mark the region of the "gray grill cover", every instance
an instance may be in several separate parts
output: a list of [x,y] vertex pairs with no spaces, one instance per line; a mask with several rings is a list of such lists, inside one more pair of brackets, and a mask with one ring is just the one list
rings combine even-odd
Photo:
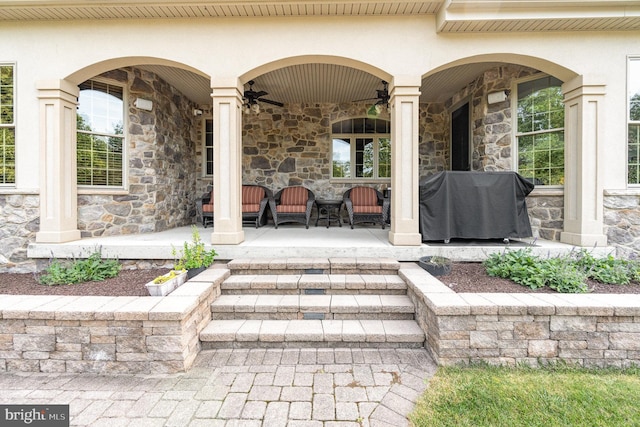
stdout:
[[424,179],[420,184],[420,231],[423,241],[444,240],[455,238],[478,239],[514,238],[531,237],[532,233],[525,198],[534,189],[534,184],[514,172],[489,172],[445,171]]

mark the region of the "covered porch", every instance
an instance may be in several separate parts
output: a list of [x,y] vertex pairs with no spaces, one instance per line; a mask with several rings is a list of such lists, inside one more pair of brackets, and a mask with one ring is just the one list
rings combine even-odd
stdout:
[[[490,253],[519,248],[529,247],[538,255],[551,257],[570,252],[575,246],[555,241],[530,238],[510,241],[506,244],[499,240],[453,240],[449,243],[425,243],[415,246],[405,246],[393,245],[388,238],[388,231],[378,226],[359,226],[355,228],[314,226],[307,229],[303,225],[289,224],[276,229],[270,224],[261,228],[243,227],[245,240],[239,244],[231,245],[216,244],[207,246],[216,250],[219,260],[228,260],[242,258],[282,258],[297,257],[320,258],[343,257],[373,257],[390,258],[402,261],[417,261],[420,257],[438,255],[448,257],[456,261],[483,261]],[[47,243],[32,243],[28,249],[28,257],[47,259],[52,257],[61,258],[87,256],[99,249],[105,257],[114,257],[124,260],[132,259],[143,260],[173,260],[172,248],[178,248],[191,239],[191,227],[185,226],[159,232],[140,234],[133,239],[128,235],[88,238],[71,242],[53,244]],[[198,224],[198,231],[205,242],[209,240],[211,228],[205,229]],[[611,253],[615,248],[597,246],[594,250],[602,254]]]

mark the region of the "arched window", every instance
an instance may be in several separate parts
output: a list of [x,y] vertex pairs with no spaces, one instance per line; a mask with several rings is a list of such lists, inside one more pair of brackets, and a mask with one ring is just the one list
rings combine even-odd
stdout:
[[80,90],[77,117],[77,185],[123,187],[124,126],[124,104],[123,87],[99,81],[89,80],[79,86]]
[[386,180],[391,177],[391,154],[390,121],[374,118],[353,118],[332,123],[332,178],[339,179],[349,179]]

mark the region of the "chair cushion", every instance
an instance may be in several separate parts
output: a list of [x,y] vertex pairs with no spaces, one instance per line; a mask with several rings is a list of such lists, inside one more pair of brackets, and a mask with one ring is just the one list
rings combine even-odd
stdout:
[[305,213],[306,211],[306,205],[282,205],[282,204],[276,206],[276,211],[280,213]]
[[356,213],[382,213],[382,206],[355,206],[354,204],[353,208],[353,212]]
[[242,204],[245,205],[255,204],[259,204],[261,200],[265,197],[265,192],[263,188],[256,186],[242,186]]
[[214,199],[213,190],[212,190],[209,196],[209,203],[203,203],[203,204],[202,208],[203,212],[210,212],[208,213],[214,212],[214,205],[213,207]]
[[255,213],[259,212],[260,208],[260,204],[259,203],[257,204],[243,204],[242,207],[242,212],[247,213]]
[[287,187],[282,191],[280,199],[280,205],[302,205],[303,207],[302,213],[306,210],[306,205],[308,198],[308,190],[303,187]]
[[354,187],[351,191],[349,196],[351,200],[354,207],[357,206],[378,206],[378,198],[376,192],[373,188],[367,187]]

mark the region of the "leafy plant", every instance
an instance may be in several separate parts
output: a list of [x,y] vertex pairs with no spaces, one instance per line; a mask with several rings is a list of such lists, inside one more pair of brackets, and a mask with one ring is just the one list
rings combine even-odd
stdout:
[[156,277],[153,281],[154,284],[161,284],[166,282],[182,274],[186,273],[186,270],[171,270],[169,273]]
[[613,284],[627,284],[640,279],[640,263],[635,260],[628,260],[616,258],[611,255],[603,258],[597,258],[591,253],[583,249],[578,252],[560,257],[545,259],[533,255],[528,247],[524,249],[490,255],[484,263],[485,269],[490,276],[506,278],[532,289],[537,289],[546,286],[563,293],[579,293],[588,292],[587,279],[591,278],[602,283]]
[[56,259],[53,260],[49,266],[39,278],[41,284],[50,286],[59,285],[73,284],[92,281],[100,281],[117,276],[121,269],[121,265],[117,260],[109,259],[102,260],[100,252],[95,252],[86,259],[82,260],[75,260],[70,263],[64,263]]
[[214,249],[207,251],[204,244],[201,239],[198,230],[196,226],[192,226],[192,242],[184,242],[182,249],[178,252],[174,247],[172,252],[175,259],[174,270],[192,269],[211,266],[217,253]]
[[532,254],[529,248],[518,250],[491,254],[484,263],[487,274],[494,277],[506,278],[524,286],[534,289],[542,288],[546,285],[546,281],[541,264],[540,259]]

